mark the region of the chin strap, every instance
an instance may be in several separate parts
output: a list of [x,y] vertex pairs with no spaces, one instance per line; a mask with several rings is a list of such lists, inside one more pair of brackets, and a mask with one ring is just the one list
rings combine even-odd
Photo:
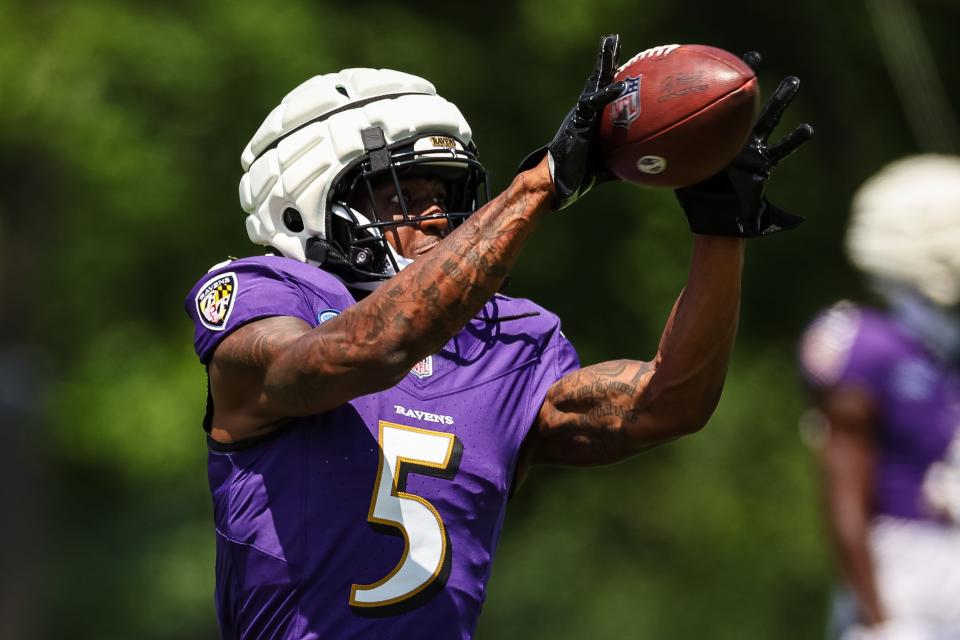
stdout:
[[342,269],[351,268],[351,261],[335,245],[319,238],[311,238],[306,242],[305,254],[308,260],[315,261],[321,266],[333,272],[339,271]]
[[[337,277],[350,287],[373,291],[385,278],[383,274],[379,275],[370,269],[381,260],[387,260],[386,256],[378,259],[373,248],[352,246],[349,255],[345,254],[337,245],[321,238],[313,237],[308,240],[305,249],[306,258]],[[397,273],[413,262],[397,254],[388,248],[392,253],[390,263]]]

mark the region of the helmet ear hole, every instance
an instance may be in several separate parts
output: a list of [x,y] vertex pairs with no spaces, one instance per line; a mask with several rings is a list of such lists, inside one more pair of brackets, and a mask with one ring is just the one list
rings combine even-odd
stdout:
[[304,225],[303,220],[299,212],[295,209],[291,208],[286,208],[283,213],[282,218],[284,224],[289,231],[296,233],[302,232],[304,229]]

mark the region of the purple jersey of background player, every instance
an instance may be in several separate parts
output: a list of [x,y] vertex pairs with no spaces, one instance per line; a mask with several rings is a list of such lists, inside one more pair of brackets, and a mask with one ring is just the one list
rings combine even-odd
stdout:
[[[283,428],[242,449],[210,442],[209,475],[217,534],[217,605],[224,637],[366,638],[471,637],[478,619],[514,473],[518,452],[551,384],[578,366],[576,352],[560,332],[557,317],[528,301],[497,295],[438,353],[431,356],[394,388],[357,398],[327,413],[292,419]],[[315,326],[355,302],[341,282],[320,269],[287,258],[261,257],[234,261],[212,270],[190,293],[185,304],[196,325],[195,348],[205,365],[219,342],[237,328],[259,318],[282,315],[298,317]],[[441,460],[402,460],[404,438],[439,444]],[[390,523],[389,508],[405,508],[403,519],[421,527],[408,532]]]
[[842,302],[819,316],[808,328],[801,343],[800,363],[805,379],[815,389],[845,384],[858,385],[868,390],[877,407],[877,454],[873,501],[873,514],[909,519],[939,520],[924,494],[924,483],[931,466],[944,459],[960,427],[960,372],[929,351],[921,340],[890,316]]

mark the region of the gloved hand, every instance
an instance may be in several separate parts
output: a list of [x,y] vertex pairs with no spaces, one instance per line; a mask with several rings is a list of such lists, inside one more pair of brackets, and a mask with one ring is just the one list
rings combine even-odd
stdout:
[[605,171],[595,160],[594,141],[603,108],[619,96],[624,90],[624,82],[612,82],[618,65],[619,49],[619,34],[603,36],[595,66],[575,107],[569,112],[551,143],[529,155],[520,165],[520,171],[527,170],[537,165],[546,153],[555,192],[554,208],[558,210],[567,207],[588,191],[596,182],[598,173]]
[[[796,94],[801,83],[798,78],[791,76],[784,79],[764,106],[745,147],[724,170],[700,183],[676,190],[676,196],[687,217],[691,231],[698,234],[728,236],[749,238],[767,235],[783,230],[791,230],[803,222],[803,218],[783,211],[768,201],[764,196],[766,181],[778,163],[812,137],[813,129],[808,123],[801,124],[775,144],[768,144],[768,139],[778,123],[784,111]],[[749,52],[742,58],[755,71],[760,61],[758,52]]]

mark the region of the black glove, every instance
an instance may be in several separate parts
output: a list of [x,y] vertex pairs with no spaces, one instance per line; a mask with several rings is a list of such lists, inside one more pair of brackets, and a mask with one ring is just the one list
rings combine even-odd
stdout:
[[612,82],[619,62],[619,34],[603,36],[595,66],[576,105],[567,115],[552,142],[532,153],[521,163],[519,171],[531,169],[539,163],[545,154],[549,155],[548,162],[556,196],[554,206],[557,210],[567,207],[588,191],[594,184],[599,173],[605,171],[595,160],[593,145],[601,114],[605,106],[621,95],[624,88],[624,82]]
[[[745,147],[724,170],[700,183],[676,190],[675,194],[687,217],[691,231],[698,234],[740,237],[748,238],[762,236],[797,227],[804,219],[781,210],[764,197],[766,182],[775,166],[813,136],[813,129],[808,123],[801,124],[775,144],[768,145],[768,138],[779,122],[781,116],[796,94],[801,83],[798,78],[791,76],[784,79],[764,106]],[[751,52],[744,55],[745,62],[755,70],[760,61],[759,53]]]

